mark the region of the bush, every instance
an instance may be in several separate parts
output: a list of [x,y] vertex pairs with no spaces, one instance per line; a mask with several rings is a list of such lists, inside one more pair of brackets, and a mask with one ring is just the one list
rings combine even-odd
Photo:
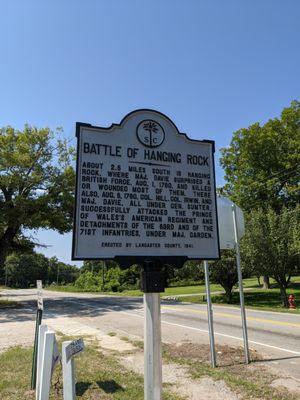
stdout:
[[79,276],[75,282],[74,286],[81,290],[88,291],[101,291],[101,287],[102,283],[101,278],[100,276],[91,272],[85,272]]

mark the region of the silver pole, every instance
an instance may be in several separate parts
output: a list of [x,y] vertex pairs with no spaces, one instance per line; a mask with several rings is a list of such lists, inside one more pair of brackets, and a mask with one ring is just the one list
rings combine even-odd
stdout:
[[208,319],[209,335],[210,344],[211,360],[211,364],[214,369],[216,366],[216,360],[215,343],[214,338],[213,317],[213,313],[212,306],[210,289],[209,274],[209,270],[208,261],[204,261],[205,283],[206,288],[207,310]]
[[235,242],[236,256],[238,276],[239,286],[239,293],[240,299],[241,313],[243,332],[244,345],[245,359],[246,364],[250,364],[250,356],[248,340],[247,324],[246,317],[245,305],[244,300],[243,283],[242,279],[241,262],[239,246],[238,239],[237,225],[236,216],[236,209],[235,205],[232,205],[233,219]]
[[162,365],[161,342],[161,320],[160,297],[160,293],[144,293],[144,308],[145,312],[144,329],[144,400],[161,400],[162,396]]

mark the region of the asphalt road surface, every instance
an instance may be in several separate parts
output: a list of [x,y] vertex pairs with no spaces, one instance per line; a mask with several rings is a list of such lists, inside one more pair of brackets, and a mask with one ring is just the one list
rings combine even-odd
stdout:
[[[106,332],[117,332],[124,336],[133,335],[139,338],[143,337],[143,298],[105,296],[90,294],[81,294],[44,291],[44,318],[65,318],[66,325],[70,319],[78,321],[86,326]],[[300,315],[298,314],[257,311],[247,309],[247,315],[249,346],[263,355],[267,364],[280,371],[300,380]],[[206,306],[194,304],[170,302],[162,301],[162,341],[177,343],[184,340],[189,340],[200,344],[209,342]],[[231,346],[243,346],[240,310],[235,307],[213,306],[214,316],[215,342],[219,344],[227,344]],[[36,290],[29,289],[27,290],[7,290],[1,293],[6,295],[9,299],[23,302],[22,308],[14,309],[0,310],[0,331],[3,324],[15,321],[32,321],[32,326],[34,326],[36,303]]]

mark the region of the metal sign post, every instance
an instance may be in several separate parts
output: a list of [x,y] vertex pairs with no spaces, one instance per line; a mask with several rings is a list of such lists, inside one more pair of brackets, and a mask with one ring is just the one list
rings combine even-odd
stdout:
[[36,319],[35,336],[33,354],[32,366],[31,383],[31,388],[32,390],[36,389],[37,363],[38,352],[39,332],[39,328],[41,324],[42,320],[43,308],[42,284],[42,280],[37,280],[37,310]]
[[236,207],[233,203],[232,208],[233,222],[234,228],[235,244],[236,256],[238,276],[240,301],[242,322],[243,334],[244,343],[245,359],[246,364],[249,364],[250,360],[250,354],[249,350],[248,337],[246,317],[244,298],[243,284],[241,266],[241,262],[239,246],[238,235],[237,223],[236,214]]
[[205,283],[206,288],[207,310],[208,319],[209,333],[210,344],[211,360],[211,364],[214,369],[216,366],[216,360],[215,343],[214,338],[213,317],[213,313],[212,306],[210,289],[209,272],[209,268],[208,261],[204,261]]
[[144,261],[143,270],[141,277],[141,288],[144,293],[144,378],[144,400],[161,400],[162,396],[162,360],[161,337],[161,318],[160,293],[164,292],[165,280],[164,274],[161,271],[160,265],[150,260]]

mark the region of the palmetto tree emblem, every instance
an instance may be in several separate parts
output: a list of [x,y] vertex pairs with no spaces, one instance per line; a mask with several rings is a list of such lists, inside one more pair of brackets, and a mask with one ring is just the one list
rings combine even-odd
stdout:
[[156,147],[162,144],[165,135],[162,126],[158,123],[152,120],[145,120],[141,122],[140,123],[137,128],[137,135],[140,142],[144,145],[150,147]]

